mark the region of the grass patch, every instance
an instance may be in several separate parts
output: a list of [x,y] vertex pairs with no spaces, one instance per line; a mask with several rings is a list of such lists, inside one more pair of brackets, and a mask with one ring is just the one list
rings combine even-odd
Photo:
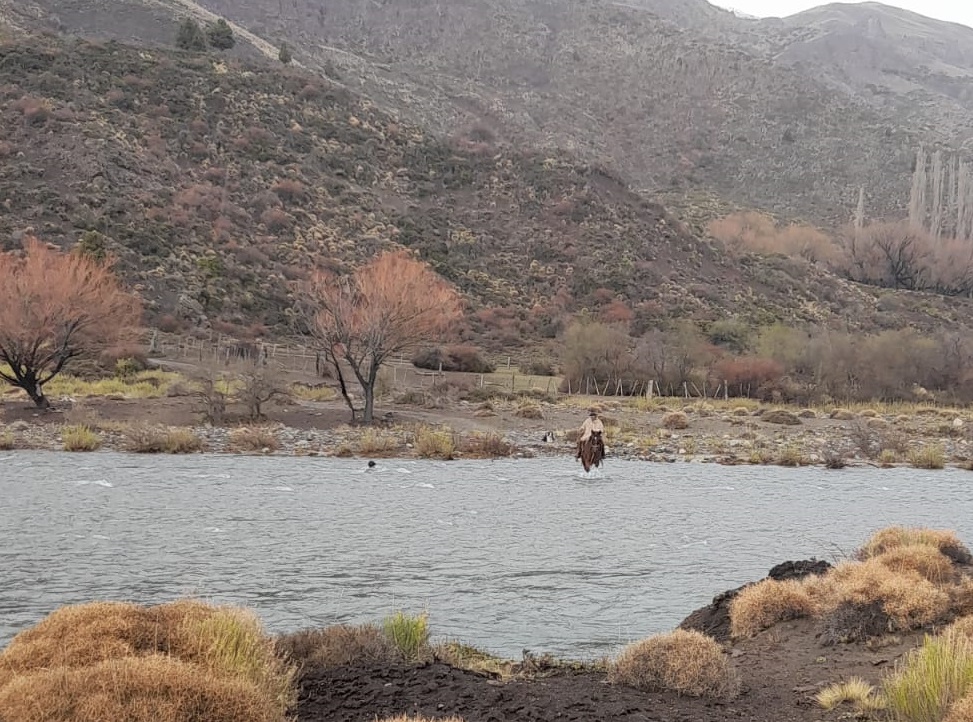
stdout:
[[397,612],[383,620],[382,628],[386,636],[405,659],[413,661],[418,659],[423,650],[427,649],[429,637],[428,619],[426,615],[409,615],[402,612]]
[[532,401],[525,400],[519,404],[514,413],[517,417],[526,419],[537,420],[541,420],[545,418],[540,405]]
[[801,582],[793,580],[780,581],[769,579],[745,588],[732,600],[729,610],[731,624],[730,631],[733,638],[748,637],[779,622],[813,615],[817,608],[807,589]]
[[393,453],[398,450],[399,445],[399,440],[393,435],[370,428],[363,431],[358,441],[358,446],[361,454],[368,456],[371,455],[379,456]]
[[203,440],[190,429],[177,427],[160,428],[143,425],[138,425],[125,430],[125,445],[127,450],[131,452],[148,454],[159,453],[182,454],[202,451],[205,445]]
[[833,684],[824,689],[815,696],[815,700],[825,710],[832,710],[843,704],[850,703],[854,705],[856,716],[863,716],[872,711],[884,709],[885,705],[884,698],[876,695],[875,687],[859,677],[852,677],[846,682]]
[[323,402],[333,400],[337,395],[336,391],[332,388],[326,385],[312,385],[297,383],[290,387],[291,394],[294,398],[305,401],[318,402]]
[[944,583],[953,576],[953,563],[935,546],[928,544],[918,544],[893,548],[874,558],[895,573],[915,572],[930,582],[939,585]]
[[15,438],[12,432],[6,429],[0,429],[0,451],[9,451],[15,449]]
[[909,462],[914,468],[933,470],[943,469],[945,465],[945,451],[942,445],[938,444],[933,444],[909,451]]
[[75,425],[65,426],[62,430],[63,447],[65,451],[78,452],[90,452],[99,449],[101,445],[101,439],[91,428],[86,425]]
[[39,720],[124,720],[132,722],[183,722],[188,719],[237,720],[244,722],[283,722],[288,708],[296,701],[294,686],[295,670],[275,655],[272,641],[265,635],[256,617],[243,609],[210,606],[199,601],[185,600],[146,608],[134,604],[103,602],[63,607],[15,637],[0,656],[0,718]]
[[610,668],[611,681],[647,691],[671,691],[695,697],[732,698],[739,692],[739,681],[720,645],[713,639],[695,631],[677,630],[670,633],[654,636],[627,646]]
[[862,559],[868,559],[901,547],[920,546],[933,546],[954,562],[968,564],[973,560],[969,550],[952,530],[938,530],[914,527],[890,526],[875,532],[858,551],[857,556]]
[[360,662],[379,664],[390,663],[400,658],[399,652],[386,634],[375,625],[336,625],[321,629],[310,629],[280,636],[275,642],[278,654],[304,667],[320,669],[331,669]]
[[516,448],[500,435],[494,432],[488,433],[475,433],[463,440],[462,447],[463,454],[467,457],[489,459],[510,457]]
[[32,674],[16,678],[0,689],[0,719],[39,722],[113,720],[129,722],[185,722],[189,720],[205,720],[209,722],[282,722],[284,718],[271,700],[264,697],[259,689],[245,680],[205,673],[195,666],[164,655],[105,660],[85,667],[40,670]]
[[279,442],[271,429],[266,427],[252,426],[241,426],[231,431],[229,437],[229,444],[232,449],[244,452],[261,452],[265,450],[273,452],[279,448]]
[[45,385],[44,390],[49,397],[101,397],[116,396],[131,399],[161,398],[167,395],[170,387],[185,380],[180,374],[158,370],[146,370],[124,377],[113,377],[94,380],[89,380],[67,375],[59,375]]
[[438,430],[422,426],[416,430],[414,446],[419,457],[446,460],[451,460],[455,458],[456,450],[456,442],[453,434],[449,429]]
[[777,458],[777,464],[786,467],[796,467],[805,466],[810,464],[808,457],[804,455],[802,449],[796,445],[792,445],[781,449]]
[[896,665],[895,671],[883,683],[883,693],[886,698],[890,717],[897,722],[940,722],[951,705],[963,698],[973,685],[973,645],[967,636],[948,630],[941,635],[926,637],[921,647],[912,651]]

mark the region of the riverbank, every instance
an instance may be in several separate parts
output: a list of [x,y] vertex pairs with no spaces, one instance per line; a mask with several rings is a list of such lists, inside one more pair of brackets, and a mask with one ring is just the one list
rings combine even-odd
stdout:
[[[62,608],[16,638],[0,654],[0,715],[8,722],[83,722],[123,718],[138,722],[187,722],[198,719],[198,709],[213,709],[213,722],[347,722],[454,719],[469,722],[527,722],[637,720],[653,722],[766,722],[830,722],[849,718],[967,721],[973,695],[969,677],[945,685],[941,675],[973,656],[973,568],[969,551],[952,532],[892,527],[873,534],[853,555],[835,566],[816,560],[783,563],[772,568],[765,578],[715,596],[712,603],[686,617],[676,630],[634,642],[609,659],[567,661],[525,650],[520,660],[503,660],[455,641],[435,638],[435,619],[396,613],[375,624],[308,629],[270,638],[250,612],[185,599],[152,607],[100,603]],[[909,711],[929,696],[923,717]],[[235,653],[224,654],[232,641]]]
[[533,393],[431,397],[413,392],[386,399],[379,408],[380,423],[372,427],[350,426],[348,408],[324,389],[293,396],[286,404],[267,405],[265,419],[248,423],[239,405],[229,404],[227,420],[219,425],[200,423],[200,401],[175,382],[158,395],[133,399],[118,391],[102,395],[57,397],[52,411],[39,412],[14,393],[6,394],[0,408],[0,447],[51,450],[65,449],[65,430],[80,427],[90,432],[87,447],[144,453],[167,450],[164,443],[144,443],[145,437],[174,429],[191,442],[174,446],[178,452],[244,453],[375,458],[492,458],[572,455],[575,430],[591,405],[602,409],[610,458],[666,462],[680,461],[727,464],[916,466],[921,468],[968,467],[973,463],[973,417],[968,410],[911,405],[804,409],[773,406],[745,400],[615,399]]

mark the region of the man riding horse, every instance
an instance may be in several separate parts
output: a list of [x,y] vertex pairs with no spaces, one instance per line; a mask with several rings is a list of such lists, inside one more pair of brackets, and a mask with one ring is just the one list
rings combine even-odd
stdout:
[[586,442],[591,438],[593,434],[596,435],[596,441],[602,445],[602,456],[603,454],[603,446],[602,435],[605,429],[602,421],[599,417],[598,410],[594,408],[590,408],[588,416],[581,425],[579,439],[578,437],[576,459],[582,459],[582,451]]

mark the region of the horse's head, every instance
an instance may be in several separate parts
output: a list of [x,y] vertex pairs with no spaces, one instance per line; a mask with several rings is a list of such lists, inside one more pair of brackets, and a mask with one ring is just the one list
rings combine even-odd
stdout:
[[592,437],[598,439],[600,439],[602,435],[601,431],[594,430],[593,432],[592,430]]

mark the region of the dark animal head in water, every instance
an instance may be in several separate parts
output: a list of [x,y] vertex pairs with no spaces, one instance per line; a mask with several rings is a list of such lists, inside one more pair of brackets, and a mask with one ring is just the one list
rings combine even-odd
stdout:
[[376,466],[376,462],[374,460],[370,460],[367,465],[369,469],[373,468]]

